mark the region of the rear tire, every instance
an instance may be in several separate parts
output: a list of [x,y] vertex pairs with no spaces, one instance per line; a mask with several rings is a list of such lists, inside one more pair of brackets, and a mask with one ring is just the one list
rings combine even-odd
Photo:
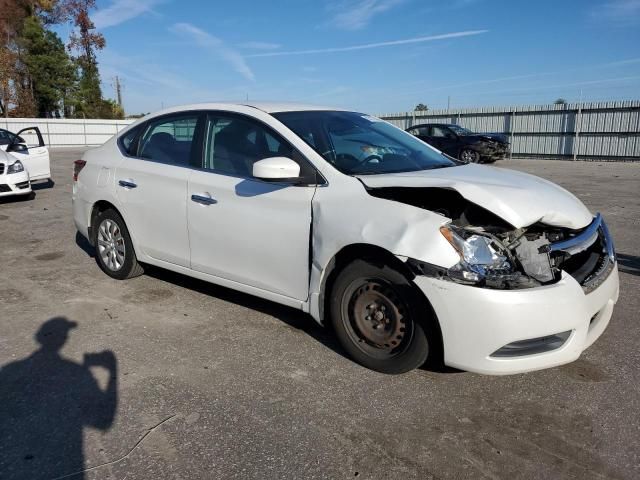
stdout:
[[407,372],[423,365],[429,356],[430,346],[422,319],[429,314],[413,285],[400,273],[387,265],[377,266],[363,260],[355,260],[340,272],[334,284],[330,301],[331,321],[339,341],[352,359],[369,369],[388,374],[398,374]]
[[128,230],[124,221],[118,212],[112,209],[107,209],[97,215],[93,228],[93,243],[95,247],[95,257],[98,264],[105,274],[115,279],[122,280],[142,275],[145,269],[138,263]]

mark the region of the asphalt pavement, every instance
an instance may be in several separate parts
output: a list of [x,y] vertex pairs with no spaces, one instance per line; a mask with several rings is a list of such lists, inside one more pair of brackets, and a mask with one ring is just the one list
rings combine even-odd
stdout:
[[[72,163],[82,152],[66,149],[52,155],[54,186],[39,187],[33,200],[0,200],[0,478],[177,479],[277,478],[396,479],[561,478],[565,479],[640,478],[640,164],[519,160],[499,161],[498,166],[534,173],[565,186],[606,219],[616,243],[620,265],[621,293],[610,325],[602,337],[574,363],[554,369],[505,377],[491,377],[456,371],[417,370],[401,376],[386,376],[365,369],[347,359],[331,335],[302,312],[155,268],[138,278],[120,283],[101,273],[85,240],[76,236],[71,214]],[[56,447],[43,449],[45,439]]]

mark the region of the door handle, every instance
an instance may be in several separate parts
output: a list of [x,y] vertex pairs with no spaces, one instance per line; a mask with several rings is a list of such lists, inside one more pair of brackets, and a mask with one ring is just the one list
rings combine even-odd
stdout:
[[122,187],[129,189],[137,188],[137,184],[135,183],[131,180],[119,180],[118,184]]
[[198,203],[204,205],[209,205],[216,204],[217,200],[208,195],[204,195],[194,194],[192,195],[191,196],[191,200],[196,203]]

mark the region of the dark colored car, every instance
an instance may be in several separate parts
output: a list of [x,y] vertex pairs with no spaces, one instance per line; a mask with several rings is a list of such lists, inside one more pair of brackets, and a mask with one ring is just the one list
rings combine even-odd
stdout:
[[458,125],[448,124],[422,124],[411,127],[406,131],[443,152],[455,158],[471,163],[488,163],[505,158],[509,151],[509,144],[508,139],[505,135],[488,133],[475,133]]

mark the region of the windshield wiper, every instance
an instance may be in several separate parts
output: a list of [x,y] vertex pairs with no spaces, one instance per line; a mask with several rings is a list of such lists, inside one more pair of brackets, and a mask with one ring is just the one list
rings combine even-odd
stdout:
[[447,165],[443,164],[441,165],[436,165],[426,168],[426,170],[432,170],[434,169],[449,168],[457,165]]

